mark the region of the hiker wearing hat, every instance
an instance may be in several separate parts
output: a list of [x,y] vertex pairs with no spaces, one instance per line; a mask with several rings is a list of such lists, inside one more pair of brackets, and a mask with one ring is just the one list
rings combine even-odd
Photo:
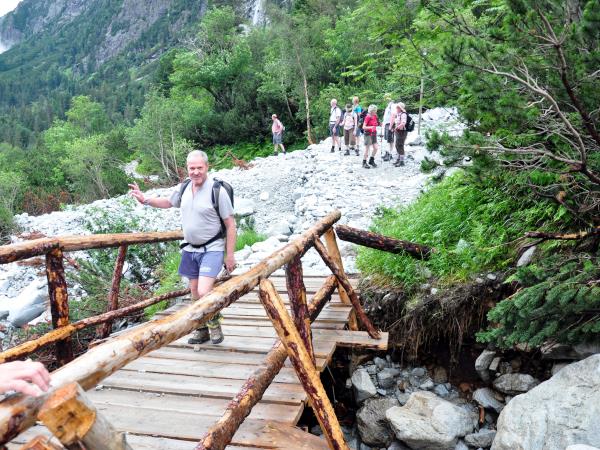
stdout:
[[398,102],[395,106],[395,111],[392,116],[390,121],[391,127],[395,135],[395,145],[398,156],[394,166],[397,167],[404,166],[404,155],[405,157],[404,145],[408,132],[406,129],[407,121],[407,115],[404,103]]
[[331,152],[334,153],[336,142],[341,152],[341,144],[339,136],[339,128],[342,116],[342,111],[337,105],[337,99],[331,99],[330,104],[329,130],[332,141]]
[[385,153],[382,157],[383,161],[388,161],[392,159],[392,155],[394,139],[394,133],[391,126],[391,117],[395,110],[395,105],[392,99],[391,94],[385,93],[384,100],[388,101],[387,105],[385,109],[383,118],[384,128],[384,138],[388,144],[388,149],[386,149]]
[[272,128],[274,151],[274,155],[278,155],[278,147],[281,147],[282,152],[285,156],[286,151],[284,146],[282,142],[283,132],[285,128],[281,122],[278,118],[276,114],[272,114]]
[[344,137],[345,151],[344,155],[346,156],[350,155],[350,150],[355,150],[356,138],[355,134],[358,123],[356,114],[352,110],[352,104],[346,104],[345,108],[345,112],[343,116],[342,122]]

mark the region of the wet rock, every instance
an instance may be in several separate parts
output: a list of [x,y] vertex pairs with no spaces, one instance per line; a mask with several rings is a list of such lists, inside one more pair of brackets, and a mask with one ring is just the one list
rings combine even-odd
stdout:
[[395,377],[398,373],[397,369],[386,368],[377,373],[377,379],[378,383],[381,388],[386,389],[392,388],[395,384]]
[[449,395],[449,391],[444,384],[437,384],[433,390],[434,393],[440,397],[443,398],[447,397]]
[[448,381],[448,377],[447,372],[445,368],[441,366],[436,366],[433,372],[433,381],[438,384],[446,383]]
[[365,369],[357,369],[352,375],[351,379],[354,390],[356,402],[360,403],[368,398],[375,396],[377,392],[376,388],[372,381],[370,376]]
[[467,444],[472,447],[487,448],[491,446],[493,441],[496,434],[496,430],[482,429],[475,433],[466,435],[464,439]]
[[412,394],[406,405],[402,407],[394,407],[387,410],[386,416],[399,440],[409,445],[412,449],[423,450],[438,450],[454,449],[459,437],[464,436],[472,431],[475,425],[471,416],[464,410],[436,396],[430,392],[417,392]]
[[482,380],[487,382],[490,378],[489,372],[488,370],[496,354],[495,351],[488,350],[484,350],[479,356],[475,362],[475,369],[479,375]]
[[390,445],[394,439],[394,434],[387,421],[385,414],[387,410],[398,405],[398,401],[393,398],[366,399],[363,405],[358,411],[356,416],[358,429],[362,441],[368,445],[380,447],[384,446],[386,447]]
[[517,449],[538,450],[562,450],[570,445],[583,444],[600,447],[600,371],[600,353],[564,368],[551,378],[535,387],[528,392],[514,397],[500,414],[497,425],[497,433],[491,450],[513,450]]
[[481,388],[476,390],[473,394],[473,400],[486,409],[492,409],[499,413],[504,408],[504,404],[499,401],[495,396],[494,391],[489,388]]
[[426,374],[426,370],[423,368],[415,368],[411,371],[411,375],[415,377],[421,377],[425,375]]
[[515,395],[531,390],[534,387],[540,382],[528,374],[512,373],[499,376],[495,381],[494,379],[493,385],[495,389],[506,394]]

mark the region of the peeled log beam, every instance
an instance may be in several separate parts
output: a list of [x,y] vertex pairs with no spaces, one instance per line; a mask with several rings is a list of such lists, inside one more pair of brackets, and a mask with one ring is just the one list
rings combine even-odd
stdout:
[[[274,253],[245,273],[235,277],[214,289],[200,300],[174,313],[159,320],[147,323],[90,350],[80,357],[51,374],[52,386],[57,387],[76,381],[86,390],[94,387],[97,383],[137,358],[166,345],[196,329],[210,317],[256,287],[260,280],[267,277],[312,245],[315,234],[321,235],[340,218],[340,211],[334,211],[322,219],[299,237]],[[37,409],[21,395],[17,395],[0,403],[0,443],[7,442],[34,423]]]
[[97,450],[132,450],[125,440],[125,433],[116,431],[112,425],[96,408],[77,383],[71,383],[56,390],[50,394],[39,412],[39,418],[50,431],[69,449],[76,449],[87,448]]
[[53,436],[44,436],[40,435],[33,438],[29,442],[22,446],[19,450],[64,450],[64,447],[61,445],[57,445],[52,442]]
[[[115,265],[109,296],[107,311],[108,312],[118,309],[118,298],[120,290],[120,285],[123,269],[128,247],[125,245],[120,245]],[[112,330],[112,321],[108,321],[101,327],[99,327],[98,334],[98,338],[102,339],[108,337]]]
[[[205,434],[197,446],[195,450],[223,450],[230,442],[241,424],[250,413],[252,409],[261,399],[265,392],[281,369],[287,357],[287,351],[281,341],[277,341],[258,368],[251,374],[238,393],[229,404],[224,414]],[[337,283],[335,276],[331,275],[315,295],[309,306],[309,312],[310,321],[314,321],[321,311],[325,304],[329,301]]]
[[51,343],[60,341],[70,336],[76,332],[87,327],[98,325],[133,313],[165,300],[182,296],[190,293],[190,289],[175,291],[145,300],[134,305],[112,311],[82,320],[51,331],[37,339],[31,340],[0,353],[0,363],[21,359],[30,354]]
[[[341,271],[344,271],[343,264],[336,237],[333,227],[327,231],[324,235],[327,250],[333,261],[337,264]],[[344,289],[341,283],[338,281],[338,292],[342,303],[351,306],[351,302],[348,294]],[[357,318],[356,317],[356,312],[352,309],[348,323],[348,328],[353,331],[358,330]]]
[[259,295],[267,313],[273,324],[281,341],[285,346],[287,353],[308,397],[316,417],[328,443],[330,449],[349,449],[345,441],[344,436],[333,408],[321,382],[320,376],[311,360],[302,340],[291,319],[281,298],[270,280],[265,279],[260,282]]
[[343,273],[329,255],[325,247],[321,242],[318,236],[315,235],[313,245],[323,260],[336,277],[348,294],[354,309],[360,321],[370,336],[375,339],[380,339],[380,333],[374,327],[364,311],[355,290],[354,290],[344,272]]
[[45,254],[54,248],[60,247],[64,252],[91,249],[118,247],[122,245],[141,244],[171,241],[183,239],[182,231],[170,231],[168,232],[134,233],[103,234],[84,236],[70,236],[46,238],[38,239],[10,245],[0,246],[0,264],[9,263],[15,261]]
[[[69,325],[69,307],[67,290],[67,286],[65,278],[63,260],[63,253],[60,248],[56,248],[46,255],[46,271],[53,328],[58,329]],[[59,365],[64,365],[73,359],[72,343],[69,337],[56,343],[56,359]]]
[[286,266],[286,285],[291,307],[293,320],[300,335],[305,344],[307,351],[311,357],[313,364],[315,364],[315,360],[312,341],[312,335],[310,326],[310,322],[306,300],[306,291],[303,279],[303,273],[300,255],[298,255]]
[[397,254],[402,253],[406,253],[415,258],[424,260],[429,258],[431,254],[436,251],[431,247],[411,242],[395,239],[371,232],[343,225],[337,225],[334,229],[341,240],[376,249]]

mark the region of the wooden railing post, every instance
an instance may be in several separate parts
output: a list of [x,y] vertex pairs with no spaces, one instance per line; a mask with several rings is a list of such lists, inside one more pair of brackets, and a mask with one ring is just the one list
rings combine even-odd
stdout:
[[[197,445],[195,450],[222,450],[226,448],[241,424],[251,411],[254,405],[258,403],[273,380],[283,366],[288,353],[279,339],[273,346],[259,367],[251,374],[232,401],[228,405],[224,414],[205,434]],[[337,283],[335,276],[331,275],[314,296],[309,307],[309,321],[314,321],[325,305],[329,301]]]
[[287,264],[286,271],[286,285],[291,307],[292,315],[296,326],[314,365],[315,361],[312,339],[312,335],[306,297],[306,291],[303,279],[303,272],[300,254]]
[[[121,281],[123,268],[127,252],[127,245],[121,245],[119,248],[112,279],[107,308],[107,312],[118,309],[118,298],[120,290],[120,283]],[[102,339],[108,337],[112,330],[112,319],[98,328],[97,338]]]
[[116,431],[109,421],[98,411],[91,401],[87,399],[82,388],[76,383],[70,383],[58,389],[49,395],[37,416],[44,424],[61,442],[67,449],[78,449],[87,448],[97,450],[132,450],[125,440],[125,433]]
[[317,235],[315,235],[313,245],[323,260],[342,285],[342,286],[348,294],[353,307],[360,321],[370,336],[375,339],[380,339],[380,333],[374,327],[366,315],[355,290],[354,290],[345,274],[338,266],[327,252],[327,250]]
[[289,357],[309,399],[318,421],[331,449],[349,449],[335,413],[323,386],[318,373],[291,318],[286,309],[284,303],[271,282],[267,278],[260,281],[259,295],[262,303],[287,351]]
[[[63,251],[59,248],[55,248],[46,254],[46,270],[51,311],[53,328],[55,329],[63,327],[69,324],[69,309],[67,287],[64,271],[63,258]],[[68,338],[56,343],[56,358],[59,365],[63,365],[73,360],[72,342],[71,338]]]
[[[327,250],[332,259],[337,264],[341,271],[344,271],[343,264],[335,233],[333,227],[324,234]],[[338,291],[341,302],[347,305],[353,305],[347,293],[340,282],[338,280]],[[353,331],[359,330],[356,316],[356,312],[352,309],[348,322],[348,328]]]

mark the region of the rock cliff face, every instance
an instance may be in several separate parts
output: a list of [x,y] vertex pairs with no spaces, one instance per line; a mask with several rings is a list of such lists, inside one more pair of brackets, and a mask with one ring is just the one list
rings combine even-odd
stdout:
[[[96,68],[118,54],[141,38],[149,29],[166,16],[169,20],[164,21],[165,32],[176,34],[180,30],[176,24],[183,25],[181,18],[200,17],[206,8],[206,0],[23,0],[14,11],[0,19],[0,43],[5,50],[33,36],[51,40],[60,36],[66,28],[88,27],[90,36],[94,36],[94,40],[86,43],[88,52],[83,62],[94,61],[90,68]],[[178,17],[169,17],[170,14]]]

